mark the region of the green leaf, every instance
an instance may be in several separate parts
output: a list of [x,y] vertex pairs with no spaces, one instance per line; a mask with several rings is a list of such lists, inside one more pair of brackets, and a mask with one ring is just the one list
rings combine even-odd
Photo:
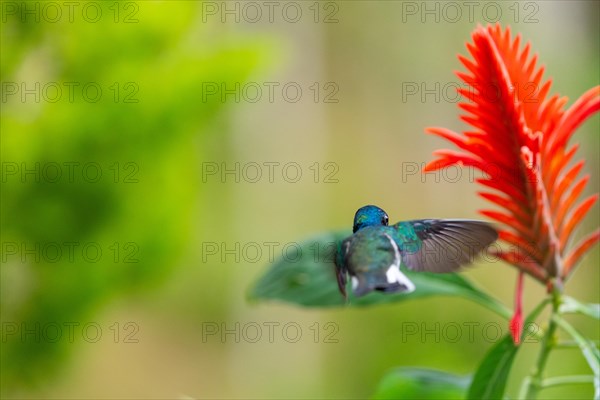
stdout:
[[[520,347],[515,345],[511,335],[509,333],[490,349],[480,364],[476,372],[468,393],[467,399],[479,400],[492,399],[502,399],[504,393],[508,377],[515,357]],[[546,299],[535,308],[525,320],[524,326],[528,328],[550,300]],[[523,330],[521,343],[529,333],[526,328]]]
[[511,367],[519,347],[514,345],[511,335],[507,335],[497,343],[486,355],[475,374],[474,378],[468,393],[468,399],[499,399],[503,397],[506,384]]
[[567,296],[563,296],[562,300],[564,300],[560,306],[559,311],[561,313],[578,313],[600,320],[600,304],[596,303],[582,303],[575,299],[571,297]]
[[470,377],[464,377],[458,376],[445,372],[436,370],[420,368],[403,367],[394,369],[386,374],[379,384],[372,399],[453,399],[464,398],[465,393],[470,381]]
[[[250,291],[250,298],[258,300],[277,300],[309,307],[317,307],[340,306],[346,303],[338,289],[335,273],[334,257],[337,244],[350,235],[349,231],[325,232],[297,245],[296,250],[275,261]],[[413,293],[401,293],[391,294],[375,292],[356,299],[349,292],[348,306],[366,306],[376,304],[390,303],[436,295],[458,296],[472,300],[490,309],[506,318],[510,317],[511,312],[503,305],[476,287],[464,277],[458,274],[437,274],[421,272],[404,271],[417,287]]]

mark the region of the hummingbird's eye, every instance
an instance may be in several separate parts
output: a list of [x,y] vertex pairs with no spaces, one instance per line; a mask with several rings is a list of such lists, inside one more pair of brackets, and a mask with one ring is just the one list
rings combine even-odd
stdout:
[[387,215],[383,217],[383,221],[382,221],[384,225],[388,225],[388,217]]

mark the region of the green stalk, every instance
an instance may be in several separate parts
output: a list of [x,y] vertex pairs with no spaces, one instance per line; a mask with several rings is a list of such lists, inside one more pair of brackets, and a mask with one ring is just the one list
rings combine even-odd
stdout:
[[555,322],[554,315],[558,315],[559,309],[561,302],[561,295],[560,291],[555,289],[552,293],[552,310],[549,325],[542,339],[541,349],[534,367],[531,374],[525,378],[519,394],[519,398],[524,399],[536,399],[539,391],[544,387],[543,373],[551,350],[554,348],[557,342],[556,335],[557,323]]
[[[560,341],[555,345],[555,349],[579,349],[580,345],[575,341]],[[589,340],[589,342],[599,347],[600,343],[597,341]]]
[[594,376],[590,375],[573,375],[571,376],[560,376],[544,379],[542,383],[542,387],[545,388],[555,386],[567,385],[578,384],[588,384],[594,382]]

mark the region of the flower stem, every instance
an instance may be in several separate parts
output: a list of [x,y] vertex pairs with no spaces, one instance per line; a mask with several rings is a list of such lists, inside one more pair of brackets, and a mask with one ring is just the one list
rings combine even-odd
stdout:
[[560,291],[556,289],[552,291],[552,314],[549,321],[549,325],[542,339],[541,349],[534,367],[531,374],[525,378],[519,394],[519,398],[524,399],[536,399],[538,393],[544,386],[543,374],[550,352],[556,346],[556,340],[555,333],[557,328],[557,324],[552,316],[558,314],[561,301],[561,295]]

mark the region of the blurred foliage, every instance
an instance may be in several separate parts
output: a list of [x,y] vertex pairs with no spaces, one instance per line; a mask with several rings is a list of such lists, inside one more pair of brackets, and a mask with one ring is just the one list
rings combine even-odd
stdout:
[[[3,85],[14,82],[27,88],[43,87],[49,82],[57,83],[63,90],[59,101],[49,102],[30,94],[22,101],[20,92],[3,100],[1,119],[2,142],[1,153],[3,165],[18,168],[17,174],[3,174],[1,198],[2,243],[17,244],[17,254],[3,254],[1,311],[3,323],[17,324],[19,332],[3,338],[1,362],[3,392],[30,385],[55,374],[71,347],[66,339],[53,343],[33,334],[22,336],[23,329],[35,330],[35,326],[83,321],[112,296],[142,287],[163,277],[173,268],[182,249],[187,246],[191,222],[190,211],[199,192],[195,172],[199,149],[192,145],[196,136],[205,133],[208,125],[217,123],[225,105],[215,95],[208,101],[202,97],[202,82],[242,82],[266,57],[265,44],[229,34],[213,35],[197,22],[200,2],[180,2],[168,8],[168,19],[159,3],[139,2],[138,23],[117,23],[109,16],[96,23],[36,22],[31,18],[23,22],[18,13],[7,15],[2,27],[1,78]],[[34,254],[21,254],[23,249],[40,249],[57,244],[63,251],[75,241],[73,262],[64,253],[56,263],[53,255],[37,260]],[[82,257],[82,248],[88,242],[103,250],[96,263]],[[103,90],[96,103],[82,95],[82,88],[90,83]],[[44,176],[46,166],[56,163],[62,168],[62,177],[54,182]],[[76,83],[72,102],[68,97],[68,82]],[[103,15],[110,16],[112,3],[102,3]],[[42,173],[21,176],[23,169],[36,169]],[[69,178],[66,163],[73,163],[74,178]],[[95,174],[98,169],[102,175],[96,182]],[[14,2],[21,8],[28,5]]]
[[418,368],[398,368],[391,371],[385,375],[372,398],[377,399],[456,399],[463,398],[471,379],[467,377],[461,377],[441,371]]

